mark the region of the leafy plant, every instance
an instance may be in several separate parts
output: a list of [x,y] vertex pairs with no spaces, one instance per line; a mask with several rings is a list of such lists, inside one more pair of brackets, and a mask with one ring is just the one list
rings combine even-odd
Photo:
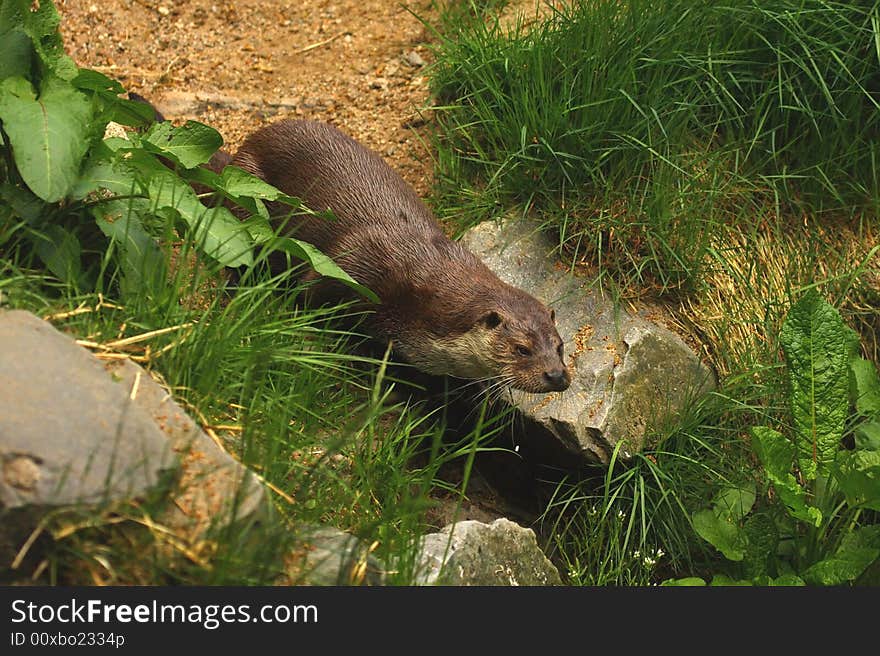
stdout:
[[[694,530],[732,562],[739,563],[740,582],[763,584],[798,584],[837,585],[855,581],[880,555],[880,525],[863,521],[880,508],[880,444],[877,440],[880,414],[880,378],[874,365],[858,355],[859,338],[846,326],[836,310],[811,289],[790,310],[780,335],[788,372],[791,427],[786,433],[765,425],[752,427],[753,446],[775,501],[766,507],[756,507],[755,483],[721,489],[710,508],[692,514]],[[737,580],[716,576],[712,584],[729,584]]]
[[[35,8],[25,0],[6,0],[0,9],[0,40],[5,44],[0,56],[0,137],[4,164],[0,169],[0,215],[18,221],[38,257],[56,277],[86,291],[95,288],[109,242],[120,255],[124,291],[127,286],[161,285],[167,274],[167,262],[157,240],[184,237],[191,240],[203,254],[225,267],[248,267],[265,258],[267,250],[281,250],[309,264],[322,275],[337,279],[375,301],[375,296],[308,243],[281,235],[271,227],[266,201],[299,213],[310,212],[297,201],[245,171],[229,167],[217,175],[202,167],[224,142],[215,129],[191,120],[179,128],[167,123],[153,124],[153,111],[147,104],[122,98],[123,86],[94,70],[81,69],[64,53],[58,29],[59,17],[52,2],[42,2]],[[208,190],[204,197],[216,197],[244,208],[250,216],[243,222],[223,203],[205,204],[192,188],[195,182]],[[128,133],[127,138],[104,137],[109,121],[148,131]]]

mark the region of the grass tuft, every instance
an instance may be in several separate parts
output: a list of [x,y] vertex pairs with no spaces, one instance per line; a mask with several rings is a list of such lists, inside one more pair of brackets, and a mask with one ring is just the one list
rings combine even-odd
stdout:
[[754,224],[757,211],[771,202],[778,214],[804,211],[847,217],[877,210],[878,65],[876,3],[787,0],[771,5],[747,0],[716,2],[598,0],[564,4],[540,22],[459,21],[439,43],[433,81],[441,132],[437,136],[440,204],[450,206],[445,215],[467,224],[496,215],[513,203],[539,215],[579,257],[589,257],[640,288],[692,290],[699,285],[714,241],[725,228]]

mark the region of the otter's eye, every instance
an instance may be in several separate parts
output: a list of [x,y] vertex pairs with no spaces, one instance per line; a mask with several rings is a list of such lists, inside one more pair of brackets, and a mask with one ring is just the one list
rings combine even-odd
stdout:
[[521,345],[517,345],[515,349],[518,355],[524,357],[528,357],[532,355],[532,353],[530,349],[526,347]]
[[563,358],[564,354],[563,344],[560,344],[557,349],[557,352],[560,358]]

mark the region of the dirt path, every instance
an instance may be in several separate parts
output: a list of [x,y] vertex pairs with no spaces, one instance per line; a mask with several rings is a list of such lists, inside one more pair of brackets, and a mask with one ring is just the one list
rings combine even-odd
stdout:
[[[416,17],[394,0],[175,0],[57,0],[66,49],[80,66],[94,68],[121,81],[127,89],[143,94],[172,120],[195,119],[219,129],[229,150],[235,150],[245,135],[267,122],[290,116],[330,121],[381,154],[423,196],[430,188],[432,163],[424,141],[425,125],[419,111],[429,97],[423,69],[430,56],[426,43],[430,34]],[[422,18],[434,18],[430,0],[408,0],[407,7]]]

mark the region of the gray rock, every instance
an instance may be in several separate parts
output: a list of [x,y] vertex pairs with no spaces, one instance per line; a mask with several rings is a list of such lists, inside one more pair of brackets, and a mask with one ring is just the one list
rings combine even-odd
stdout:
[[502,517],[489,524],[471,520],[448,525],[439,532],[424,536],[417,560],[416,583],[424,585],[495,586],[533,586],[562,585],[558,571],[538,547],[534,532]]
[[0,311],[0,467],[0,511],[25,506],[55,506],[99,503],[107,500],[138,496],[157,486],[168,471],[176,468],[177,462],[167,441],[150,416],[130,398],[131,387],[113,379],[96,358],[49,324],[24,311]]
[[24,311],[0,311],[0,532],[0,563],[8,563],[46,512],[61,507],[95,507],[105,503],[141,498],[154,492],[173,495],[156,521],[175,529],[181,538],[198,539],[208,527],[263,519],[269,504],[259,479],[208,437],[147,372],[129,360],[104,363],[46,322]]
[[554,241],[526,220],[508,221],[503,226],[487,221],[467,232],[461,240],[505,281],[526,290],[555,309],[558,329],[565,343],[566,356],[573,382],[566,392],[541,395],[514,392],[512,401],[528,420],[531,438],[553,441],[589,461],[608,463],[618,444],[620,457],[626,459],[648,446],[646,437],[657,434],[695,399],[714,387],[714,376],[680,337],[655,321],[663,315],[659,309],[646,307],[636,315],[617,307],[589,281],[570,274],[566,268],[555,266]]
[[49,324],[26,312],[0,310],[0,570],[9,565],[26,539],[47,512],[60,507],[91,506],[143,496],[169,482],[178,464],[169,444],[150,416],[131,399],[131,387],[113,379],[97,359]]
[[369,553],[369,546],[351,534],[329,526],[307,526],[298,530],[297,541],[299,545],[288,560],[287,574],[292,584],[299,585],[329,586],[342,585],[383,585],[385,576],[385,568],[376,558]]

